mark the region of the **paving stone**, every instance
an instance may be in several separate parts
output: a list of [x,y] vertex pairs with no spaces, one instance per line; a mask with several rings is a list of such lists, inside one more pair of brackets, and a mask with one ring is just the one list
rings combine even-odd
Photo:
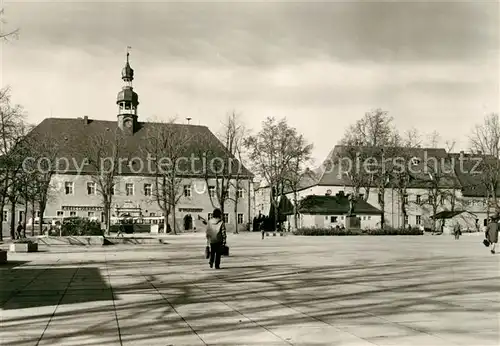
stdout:
[[6,345],[36,345],[41,337],[40,345],[288,345],[498,345],[500,326],[500,256],[492,256],[477,245],[477,239],[463,236],[459,241],[438,237],[273,237],[261,240],[258,234],[245,233],[237,235],[228,234],[233,256],[222,259],[222,270],[210,269],[203,255],[205,240],[202,234],[185,237],[170,237],[168,245],[118,245],[106,248],[57,247],[35,254],[13,254],[12,261],[19,261],[19,265],[9,268],[0,267],[0,296],[2,323],[0,339]]

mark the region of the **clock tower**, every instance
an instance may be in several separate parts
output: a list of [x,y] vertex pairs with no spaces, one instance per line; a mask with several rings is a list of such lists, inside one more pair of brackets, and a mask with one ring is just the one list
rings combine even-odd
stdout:
[[118,126],[124,133],[133,134],[137,129],[137,110],[139,103],[137,93],[133,91],[132,82],[134,78],[134,70],[130,67],[129,60],[129,52],[127,52],[126,64],[122,71],[122,79],[125,84],[117,95],[118,115]]

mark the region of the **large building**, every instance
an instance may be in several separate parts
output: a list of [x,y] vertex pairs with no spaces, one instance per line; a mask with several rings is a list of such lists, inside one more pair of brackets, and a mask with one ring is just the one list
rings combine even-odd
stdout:
[[[229,157],[234,166],[238,165],[238,170],[231,175],[231,184],[223,183],[229,188],[224,217],[229,229],[242,228],[252,219],[251,196],[253,188],[252,174],[229,153],[219,139],[205,126],[171,123],[140,122],[139,97],[133,88],[134,72],[129,63],[129,53],[126,64],[122,71],[123,86],[116,99],[117,109],[117,121],[97,120],[87,116],[80,118],[46,118],[28,134],[28,138],[44,140],[48,138],[56,145],[58,162],[56,174],[52,178],[52,189],[43,217],[48,219],[72,216],[89,217],[104,221],[102,198],[94,175],[101,173],[92,162],[115,155],[118,147],[120,147],[119,169],[114,187],[111,208],[111,218],[118,218],[126,216],[146,218],[150,221],[160,223],[163,212],[156,200],[155,183],[157,175],[150,161],[159,159],[150,153],[151,136],[162,135],[166,141],[180,141],[180,137],[173,134],[183,133],[185,141],[182,154],[177,156],[175,160],[182,160],[185,168],[178,176],[176,186],[180,186],[181,195],[175,209],[177,229],[191,229],[201,225],[198,216],[208,219],[215,206],[219,207],[216,195],[217,178],[221,182],[222,177],[227,179],[229,175],[218,170],[211,160]],[[14,221],[25,220],[24,207],[18,204]],[[7,209],[4,213],[4,233],[10,224],[11,211]],[[206,156],[204,162],[200,157],[201,153]],[[237,197],[237,210],[235,210],[235,197]]]
[[[487,204],[484,174],[474,169],[478,161],[484,159],[482,155],[468,155],[463,152],[451,154],[447,153],[445,149],[433,148],[414,148],[405,154],[406,164],[411,166],[409,180],[406,184],[405,194],[401,195],[401,189],[393,188],[388,184],[384,191],[384,220],[386,225],[397,228],[405,226],[414,226],[428,228],[433,227],[433,206],[437,206],[437,213],[447,210],[465,210],[475,215],[477,227],[481,227],[487,223],[487,219],[496,209],[492,206]],[[335,195],[341,192],[348,194],[353,193],[353,183],[348,176],[339,162],[339,158],[349,157],[346,147],[337,145],[330,153],[320,168],[305,175],[299,189],[295,192],[299,201],[309,196],[328,195]],[[359,190],[361,199],[368,193],[367,202],[378,209],[382,209],[382,197],[378,188],[372,185],[368,190],[363,187]],[[437,182],[431,170],[426,169],[427,162],[437,162],[442,171]],[[374,148],[365,147],[355,149],[363,153],[362,157],[369,157],[365,152]],[[293,192],[289,191],[285,194],[289,200],[293,200]],[[360,222],[368,227],[374,227],[367,218],[366,222]],[[437,203],[432,202],[433,196],[439,196],[441,200]],[[264,192],[266,188],[260,187],[260,195],[268,197]],[[257,200],[256,206],[265,202]],[[500,188],[495,194],[500,197]],[[406,212],[403,214],[403,205]]]

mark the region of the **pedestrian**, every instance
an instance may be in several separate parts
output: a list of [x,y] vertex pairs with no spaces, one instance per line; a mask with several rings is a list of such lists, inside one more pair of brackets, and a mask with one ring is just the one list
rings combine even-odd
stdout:
[[206,235],[207,239],[207,246],[210,246],[210,254],[209,265],[212,269],[215,263],[215,269],[220,269],[220,265],[223,248],[226,246],[226,232],[224,223],[222,219],[222,213],[220,209],[216,208],[212,213],[212,217],[207,223]]
[[19,221],[16,231],[16,239],[21,239],[22,237],[23,228],[23,224],[22,221]]
[[259,227],[262,235],[262,239],[264,239],[265,235],[266,227],[266,222],[265,224],[264,220],[261,220],[260,224],[259,222]]
[[496,245],[498,242],[498,238],[499,226],[498,222],[499,216],[500,215],[496,214],[491,218],[491,222],[488,224],[486,233],[487,240],[489,241],[491,248],[491,253],[495,255]]
[[456,222],[453,229],[454,234],[455,238],[455,240],[458,240],[461,234],[461,227],[458,221],[456,221]]

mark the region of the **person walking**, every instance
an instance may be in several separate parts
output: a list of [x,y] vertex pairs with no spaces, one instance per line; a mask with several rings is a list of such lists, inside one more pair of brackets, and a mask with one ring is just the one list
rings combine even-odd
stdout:
[[491,250],[490,250],[492,254],[495,254],[496,246],[498,242],[499,223],[498,225],[499,216],[500,215],[496,214],[491,218],[491,222],[488,224],[486,232],[486,237],[490,244]]
[[216,208],[212,213],[212,217],[207,223],[206,235],[207,239],[207,246],[210,246],[210,252],[209,265],[212,269],[215,263],[215,269],[220,269],[220,265],[223,248],[226,244],[226,232],[224,223],[222,219],[222,213],[220,209]]
[[23,225],[22,221],[19,221],[18,224],[16,231],[16,239],[21,239],[23,234]]
[[455,240],[458,240],[461,234],[461,227],[458,221],[456,221],[454,226],[453,233],[454,231]]

